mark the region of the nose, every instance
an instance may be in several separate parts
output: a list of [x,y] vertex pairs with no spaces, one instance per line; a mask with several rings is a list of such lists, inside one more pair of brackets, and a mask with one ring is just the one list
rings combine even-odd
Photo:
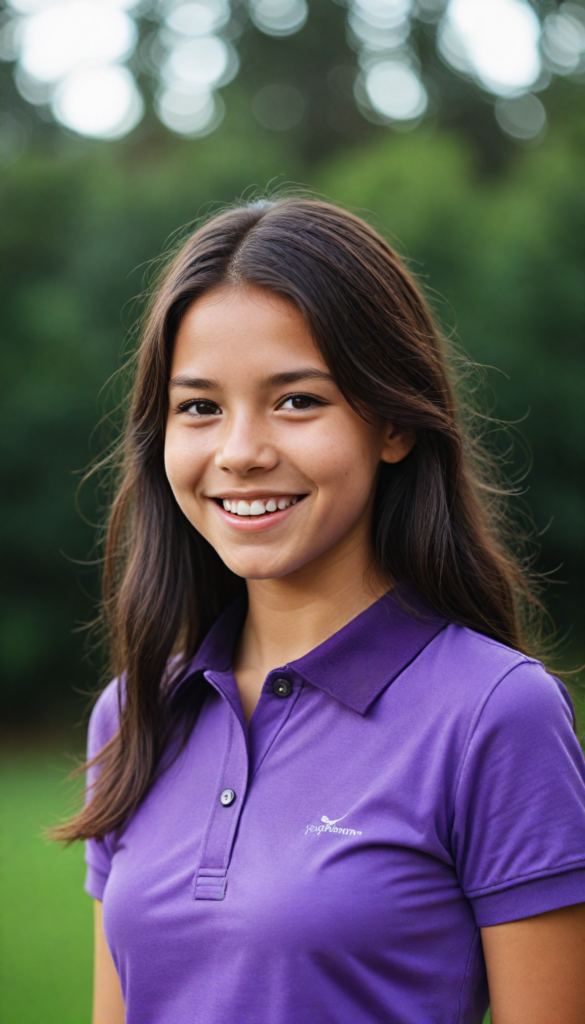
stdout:
[[278,464],[278,454],[268,437],[266,422],[261,418],[244,413],[227,419],[221,436],[221,442],[215,457],[215,465],[225,472],[240,476],[244,476],[257,471],[267,471],[272,469]]

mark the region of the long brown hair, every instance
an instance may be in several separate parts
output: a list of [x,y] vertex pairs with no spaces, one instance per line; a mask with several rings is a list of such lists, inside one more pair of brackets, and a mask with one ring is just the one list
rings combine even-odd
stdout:
[[192,691],[179,707],[171,684],[224,607],[246,588],[181,513],[166,478],[163,459],[168,384],[174,339],[183,314],[198,297],[222,285],[255,286],[280,294],[297,304],[342,394],[361,415],[415,431],[416,445],[403,462],[381,468],[374,509],[373,536],[379,565],[393,582],[409,581],[429,603],[450,619],[525,652],[529,651],[528,623],[537,604],[527,572],[507,548],[505,522],[476,445],[466,435],[448,374],[443,343],[419,289],[398,255],[369,225],[344,210],[317,200],[288,198],[242,205],[214,217],[188,238],[163,275],[145,317],[125,433],[122,441],[119,486],[110,510],[103,574],[103,615],[109,634],[114,673],[119,678],[120,729],[96,759],[101,769],[90,801],[78,815],[54,832],[60,839],[100,838],[123,823],[142,800],[158,771],[179,719],[186,729],[198,709],[198,694]]

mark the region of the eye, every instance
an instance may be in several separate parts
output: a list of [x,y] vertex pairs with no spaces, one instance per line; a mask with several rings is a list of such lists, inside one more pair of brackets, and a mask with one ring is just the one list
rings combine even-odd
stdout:
[[221,408],[215,403],[208,400],[198,399],[182,403],[179,407],[179,412],[185,412],[193,416],[201,417],[210,416],[216,416],[221,414]]
[[311,395],[302,393],[291,395],[284,399],[278,407],[280,409],[288,410],[305,411],[325,404],[323,401]]

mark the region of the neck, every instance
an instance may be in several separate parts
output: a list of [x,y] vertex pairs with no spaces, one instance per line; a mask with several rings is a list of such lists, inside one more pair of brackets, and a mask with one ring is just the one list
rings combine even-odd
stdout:
[[381,597],[391,586],[377,567],[371,545],[356,541],[343,551],[332,552],[286,577],[275,579],[248,581],[249,610],[236,653],[234,669],[237,677],[252,672],[258,685],[272,669],[297,659],[323,642]]

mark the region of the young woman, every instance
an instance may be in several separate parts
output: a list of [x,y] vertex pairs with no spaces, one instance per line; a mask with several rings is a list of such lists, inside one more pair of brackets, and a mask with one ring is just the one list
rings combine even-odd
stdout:
[[502,526],[461,427],[439,337],[423,299],[399,258],[366,223],[326,203],[291,199],[247,205],[215,217],[188,240],[164,276],[146,317],[126,434],[121,482],[111,512],[104,573],[105,606],[117,676],[95,705],[89,731],[89,803],[61,834],[87,840],[88,891],[96,900],[95,1024],[479,1024],[490,1001],[495,1024],[584,1024],[585,1010],[585,768],[566,691],[532,658],[525,632],[531,589],[502,541]]

